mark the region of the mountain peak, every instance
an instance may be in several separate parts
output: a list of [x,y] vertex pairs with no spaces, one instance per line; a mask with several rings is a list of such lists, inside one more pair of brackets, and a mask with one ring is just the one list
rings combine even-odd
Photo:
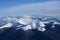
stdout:
[[[33,19],[33,16],[24,15],[24,16],[18,18],[16,17],[9,17],[1,18],[0,21],[0,29],[4,28],[8,27],[6,28],[10,27],[14,28],[15,27],[21,29],[25,31],[31,29],[36,29],[40,31],[43,31],[43,33],[46,29],[46,25],[52,25],[48,27],[52,28],[50,27],[55,27],[55,24],[60,24],[60,21],[59,23],[57,18],[57,20],[54,20],[54,18],[51,19],[50,17],[50,20],[48,16],[46,20],[42,20],[43,18],[44,17],[40,18],[36,18],[34,17]],[[53,20],[53,21],[52,22],[52,20]],[[4,24],[3,25],[3,23],[4,23]]]

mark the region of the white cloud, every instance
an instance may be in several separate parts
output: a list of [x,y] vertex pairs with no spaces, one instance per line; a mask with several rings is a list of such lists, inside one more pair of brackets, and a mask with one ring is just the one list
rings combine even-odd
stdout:
[[38,15],[51,16],[60,16],[60,1],[48,1],[44,2],[38,3],[29,4],[25,4],[14,7],[7,9],[1,10],[0,12],[3,16],[3,14],[6,15],[25,15],[23,14],[27,15],[25,14],[32,15]]

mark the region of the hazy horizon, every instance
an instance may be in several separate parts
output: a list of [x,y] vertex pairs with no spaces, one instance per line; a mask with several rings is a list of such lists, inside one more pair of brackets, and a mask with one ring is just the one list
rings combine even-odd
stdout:
[[4,17],[9,16],[15,16],[28,15],[36,15],[49,16],[60,16],[60,1],[58,0],[0,0],[0,17],[2,17],[6,16]]

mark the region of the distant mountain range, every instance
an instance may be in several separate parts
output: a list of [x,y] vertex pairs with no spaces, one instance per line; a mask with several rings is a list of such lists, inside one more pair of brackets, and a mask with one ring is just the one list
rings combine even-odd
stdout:
[[[28,30],[28,29],[36,29],[40,31],[45,31],[46,30],[46,28],[55,28],[57,24],[57,26],[60,26],[60,21],[58,20],[58,18],[55,18],[55,17],[36,17],[36,16],[2,17],[2,18],[0,18],[0,29],[3,29],[3,28],[10,28],[11,27],[11,28],[18,28],[18,29]],[[48,26],[48,27],[47,27]],[[50,26],[50,27],[49,27]]]
[[[20,40],[60,40],[60,35],[59,37],[60,34],[60,30],[59,32],[60,28],[60,20],[58,16],[58,18],[56,17],[52,17],[48,16],[50,17],[46,16],[48,17],[43,16],[39,17],[41,16],[19,16],[15,17],[4,17],[0,18],[0,37],[1,35],[0,40],[3,40],[7,38],[7,40],[17,40],[17,39]],[[16,39],[14,39],[15,37]],[[11,35],[11,36],[10,37],[10,35]],[[13,36],[12,37],[12,35],[13,35]],[[20,36],[19,37],[19,35],[20,35]]]

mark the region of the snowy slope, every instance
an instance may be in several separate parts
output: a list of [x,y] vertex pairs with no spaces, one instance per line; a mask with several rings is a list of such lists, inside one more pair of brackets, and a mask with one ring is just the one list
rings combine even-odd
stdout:
[[12,23],[8,23],[0,27],[0,29],[6,28],[10,28],[13,24]]
[[[55,28],[55,24],[60,25],[60,22],[56,21],[54,18],[51,19],[50,17],[47,17],[47,18],[42,18],[42,19],[41,18],[31,17],[31,16],[23,16],[23,17],[19,17],[18,19],[17,17],[5,17],[5,18],[0,19],[1,22],[0,24],[1,25],[1,23],[3,23],[6,22],[6,24],[2,24],[2,26],[0,26],[0,29],[3,29],[3,28],[11,28],[11,27],[13,28],[14,27],[18,28],[18,29],[21,29],[25,31],[30,29],[36,29],[40,31],[43,31],[44,32],[46,30],[46,25],[45,24],[49,25],[49,23],[52,23],[52,25],[51,28]],[[1,20],[2,20],[2,21]]]

